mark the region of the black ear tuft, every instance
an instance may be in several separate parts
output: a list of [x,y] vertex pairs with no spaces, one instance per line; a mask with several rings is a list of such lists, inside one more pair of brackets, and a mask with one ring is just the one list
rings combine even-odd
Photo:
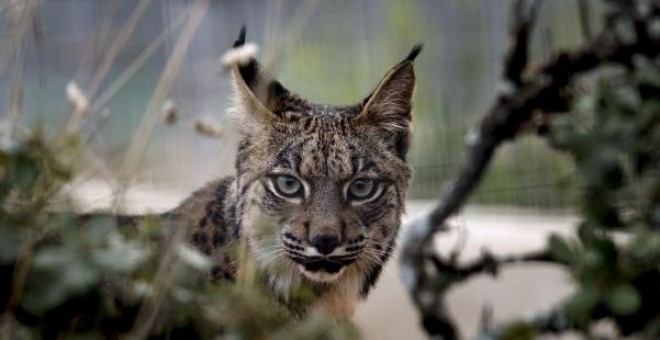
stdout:
[[234,48],[240,47],[244,45],[245,44],[246,32],[246,25],[243,25],[240,31],[238,39],[234,42],[233,47]]
[[419,44],[414,45],[411,51],[408,55],[405,60],[407,61],[411,61],[412,62],[419,54],[422,50],[423,48],[423,44],[421,43],[417,43]]

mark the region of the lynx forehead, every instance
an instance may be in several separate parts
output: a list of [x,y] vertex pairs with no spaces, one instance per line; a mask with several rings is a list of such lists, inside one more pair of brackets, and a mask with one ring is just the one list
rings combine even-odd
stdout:
[[[373,92],[358,104],[347,106],[331,106],[314,104],[291,92],[268,74],[252,56],[242,56],[232,67],[235,92],[235,110],[239,119],[242,134],[236,160],[236,177],[212,184],[195,194],[174,213],[184,218],[187,211],[198,211],[201,220],[192,217],[192,242],[217,262],[210,274],[211,278],[232,278],[237,264],[227,257],[226,246],[239,239],[245,241],[275,294],[287,303],[293,291],[303,286],[312,287],[316,297],[305,307],[320,306],[340,316],[349,317],[357,300],[366,296],[392,252],[398,232],[411,170],[406,161],[411,131],[411,108],[415,83],[413,61],[422,48],[418,44],[407,57],[388,72]],[[234,45],[233,55],[242,55],[240,50],[245,44],[244,29]],[[197,207],[200,201],[208,202],[203,209]]]

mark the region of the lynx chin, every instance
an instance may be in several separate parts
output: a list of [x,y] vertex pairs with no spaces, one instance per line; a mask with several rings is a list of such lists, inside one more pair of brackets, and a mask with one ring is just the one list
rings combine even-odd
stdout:
[[[238,57],[224,62],[231,70],[235,92],[234,110],[240,123],[241,133],[235,166],[237,175],[212,182],[193,194],[178,207],[163,216],[174,219],[189,230],[190,243],[212,259],[213,267],[206,275],[209,280],[233,280],[240,269],[231,249],[240,240],[248,247],[247,253],[258,266],[274,295],[296,315],[301,315],[311,308],[321,308],[341,319],[350,318],[358,302],[366,297],[376,282],[384,264],[392,254],[398,232],[411,171],[406,159],[411,136],[411,108],[415,86],[414,60],[421,50],[421,45],[416,45],[406,58],[388,72],[370,95],[356,105],[334,106],[314,104],[291,92],[264,70],[251,53],[245,53],[245,28],[231,50]],[[311,289],[313,297],[304,303],[293,303],[292,294],[302,287]]]

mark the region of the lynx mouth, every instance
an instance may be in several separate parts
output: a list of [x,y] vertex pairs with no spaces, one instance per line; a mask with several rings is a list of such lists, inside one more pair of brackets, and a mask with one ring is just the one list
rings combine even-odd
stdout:
[[322,258],[307,258],[291,257],[292,260],[298,264],[298,267],[302,274],[314,281],[326,282],[333,281],[339,277],[347,266],[352,263],[356,259],[344,259]]
[[313,272],[317,272],[321,271],[329,273],[336,273],[340,271],[345,265],[345,264],[338,262],[330,261],[322,259],[323,260],[319,260],[305,263],[303,266],[307,271]]

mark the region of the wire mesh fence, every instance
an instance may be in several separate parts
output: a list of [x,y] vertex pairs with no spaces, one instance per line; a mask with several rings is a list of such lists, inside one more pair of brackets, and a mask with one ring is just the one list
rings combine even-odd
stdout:
[[[131,183],[149,183],[172,191],[189,192],[208,180],[232,173],[236,131],[234,119],[227,113],[231,106],[228,76],[222,72],[218,60],[232,42],[243,23],[248,26],[248,39],[259,43],[261,58],[287,87],[316,102],[343,104],[358,102],[373,89],[384,72],[418,42],[425,42],[424,53],[417,64],[418,86],[414,116],[415,133],[410,158],[416,172],[410,195],[414,200],[437,197],[443,183],[457,172],[469,127],[484,110],[496,91],[500,60],[506,47],[509,1],[331,1],[254,1],[211,1],[189,43],[168,92],[155,105],[158,110],[175,110],[178,119],[175,125],[157,121],[135,169],[130,172]],[[52,133],[65,127],[72,110],[65,96],[66,83],[75,82],[90,96],[91,108],[82,127],[93,153],[84,157],[85,179],[119,180],[124,157],[140,126],[161,77],[198,2],[176,0],[158,1],[97,1],[65,0],[41,2],[30,12],[28,0],[18,7],[14,1],[0,1],[4,25],[0,26],[0,39],[9,42],[0,49],[0,105],[8,113],[19,102],[20,121]],[[576,193],[570,189],[574,172],[569,159],[555,153],[532,136],[498,154],[494,166],[472,199],[474,203],[541,208],[564,208],[570,206]],[[545,2],[546,8],[535,40],[534,58],[540,62],[549,56],[543,52],[577,43],[578,18],[572,1]],[[194,131],[200,117],[211,117],[220,123],[220,138],[205,138]],[[33,24],[21,31],[10,23],[19,15],[31,15]]]

